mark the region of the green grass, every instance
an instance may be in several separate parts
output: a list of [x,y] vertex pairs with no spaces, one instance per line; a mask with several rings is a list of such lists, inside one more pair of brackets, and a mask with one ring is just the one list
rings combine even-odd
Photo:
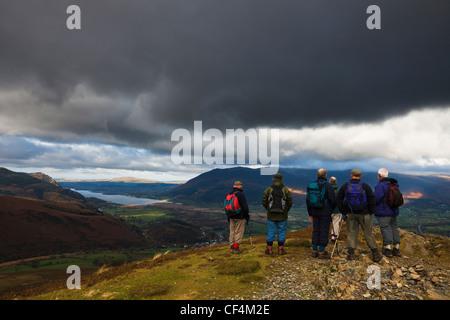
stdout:
[[[154,249],[126,252],[110,252],[110,251],[95,253],[74,253],[55,256],[43,259],[35,259],[31,261],[23,261],[13,265],[5,266],[0,268],[0,290],[19,288],[26,284],[28,278],[32,278],[33,282],[28,284],[39,285],[61,279],[67,278],[66,270],[69,265],[76,265],[81,268],[83,277],[98,270],[103,266],[109,267],[114,266],[118,266],[131,262],[144,260],[167,251],[167,249]],[[171,252],[177,252],[184,248],[171,248]]]
[[174,218],[174,216],[168,214],[168,211],[154,208],[150,207],[136,206],[110,206],[103,209],[104,213],[123,220],[131,225],[138,227],[145,227],[149,223],[165,219],[169,220]]
[[162,212],[152,212],[150,213],[146,213],[138,214],[128,215],[129,217],[133,217],[137,219],[141,220],[145,222],[151,222],[163,219],[163,218],[167,219],[174,218],[171,216],[169,216]]
[[46,269],[44,270],[55,269],[66,269],[70,265],[77,265],[81,268],[96,268],[100,266],[98,262],[101,258],[106,261],[122,260],[125,262],[130,261],[129,255],[122,253],[113,253],[105,252],[107,253],[87,254],[80,254],[74,257],[70,255],[66,258],[64,254],[59,258],[52,258],[29,261],[22,262],[18,264],[0,268],[0,274],[7,274],[17,272],[32,271]]
[[[192,249],[160,256],[137,263],[133,263],[109,269],[82,281],[82,290],[70,290],[62,288],[58,290],[51,290],[49,293],[32,297],[39,299],[167,299],[220,299],[233,296],[239,292],[249,291],[255,283],[263,280],[268,273],[268,267],[274,259],[283,259],[283,257],[267,257],[264,253],[264,239],[260,238],[251,249],[247,238],[242,245],[244,252],[239,255],[230,254],[228,245],[220,245],[206,248]],[[292,253],[303,248],[291,248]]]
[[254,273],[260,269],[261,265],[259,261],[235,261],[238,259],[232,259],[234,260],[226,261],[216,268],[218,268],[218,274],[225,275],[240,275],[245,274]]
[[168,294],[172,287],[173,286],[171,286],[167,284],[150,283],[146,283],[143,285],[139,285],[141,284],[136,285],[128,290],[129,294],[133,297],[137,298],[137,299],[142,297],[147,298],[151,298],[155,296],[159,296]]

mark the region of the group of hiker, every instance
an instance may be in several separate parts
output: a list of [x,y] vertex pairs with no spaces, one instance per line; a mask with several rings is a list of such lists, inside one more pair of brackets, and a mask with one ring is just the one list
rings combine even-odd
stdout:
[[[320,168],[317,172],[317,179],[309,183],[306,189],[306,206],[310,221],[313,225],[312,238],[312,257],[323,259],[329,259],[332,255],[325,249],[328,245],[331,225],[331,243],[335,246],[345,220],[347,227],[347,260],[356,260],[355,252],[358,242],[359,229],[361,228],[367,245],[371,250],[373,261],[377,262],[381,260],[384,255],[388,257],[400,256],[400,238],[397,226],[397,217],[399,213],[399,208],[403,203],[403,199],[397,180],[388,177],[388,171],[384,168],[379,169],[377,174],[378,182],[373,191],[368,184],[362,181],[362,172],[356,168],[350,172],[350,179],[339,188],[336,177],[332,177],[328,180],[326,169]],[[288,218],[288,214],[293,204],[291,192],[283,183],[283,175],[277,172],[273,177],[273,184],[265,190],[262,197],[262,204],[267,212],[267,233],[265,254],[273,256],[273,243],[277,241],[278,254],[283,255],[287,253],[284,247],[285,243]],[[228,194],[225,200],[225,208],[230,226],[230,234],[229,241],[231,253],[238,254],[242,252],[240,245],[244,237],[245,225],[250,219],[249,209],[241,181],[235,181],[232,189]],[[373,232],[372,215],[377,218],[383,239],[383,250],[379,251]]]

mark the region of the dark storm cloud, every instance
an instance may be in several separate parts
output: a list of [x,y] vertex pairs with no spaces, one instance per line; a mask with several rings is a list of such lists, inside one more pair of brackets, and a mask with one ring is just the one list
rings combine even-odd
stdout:
[[[227,128],[265,126],[300,127],[332,122],[371,122],[426,106],[449,106],[450,44],[448,40],[450,1],[281,1],[246,0],[232,1],[204,0],[176,1],[1,1],[0,6],[0,116],[23,134],[60,138],[72,139],[74,135],[90,135],[102,141],[146,145],[167,136],[174,127],[191,128],[194,120],[204,120],[204,127]],[[80,5],[82,31],[66,30],[66,7],[72,4]],[[382,29],[370,31],[366,27],[366,7],[374,3],[381,7]],[[88,94],[80,93],[80,85],[87,90]]]

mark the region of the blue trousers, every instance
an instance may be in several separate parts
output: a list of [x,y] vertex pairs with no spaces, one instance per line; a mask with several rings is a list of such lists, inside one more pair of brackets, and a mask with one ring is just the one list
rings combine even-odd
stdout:
[[267,220],[267,224],[268,230],[266,241],[267,241],[267,245],[271,246],[275,240],[277,235],[278,246],[283,246],[286,239],[287,220],[281,221],[275,221]]

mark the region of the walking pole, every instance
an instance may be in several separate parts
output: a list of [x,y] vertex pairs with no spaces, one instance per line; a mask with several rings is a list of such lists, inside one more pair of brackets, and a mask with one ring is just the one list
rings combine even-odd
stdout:
[[250,228],[250,224],[248,220],[247,224],[248,228],[247,228],[249,235],[250,240],[251,248],[253,248],[252,241],[252,237]]
[[344,220],[343,219],[343,215],[341,215],[341,220],[339,224],[339,233],[336,237],[336,238],[333,248],[330,258],[330,260],[333,256],[335,249],[336,248],[338,239],[342,229],[342,224]]

